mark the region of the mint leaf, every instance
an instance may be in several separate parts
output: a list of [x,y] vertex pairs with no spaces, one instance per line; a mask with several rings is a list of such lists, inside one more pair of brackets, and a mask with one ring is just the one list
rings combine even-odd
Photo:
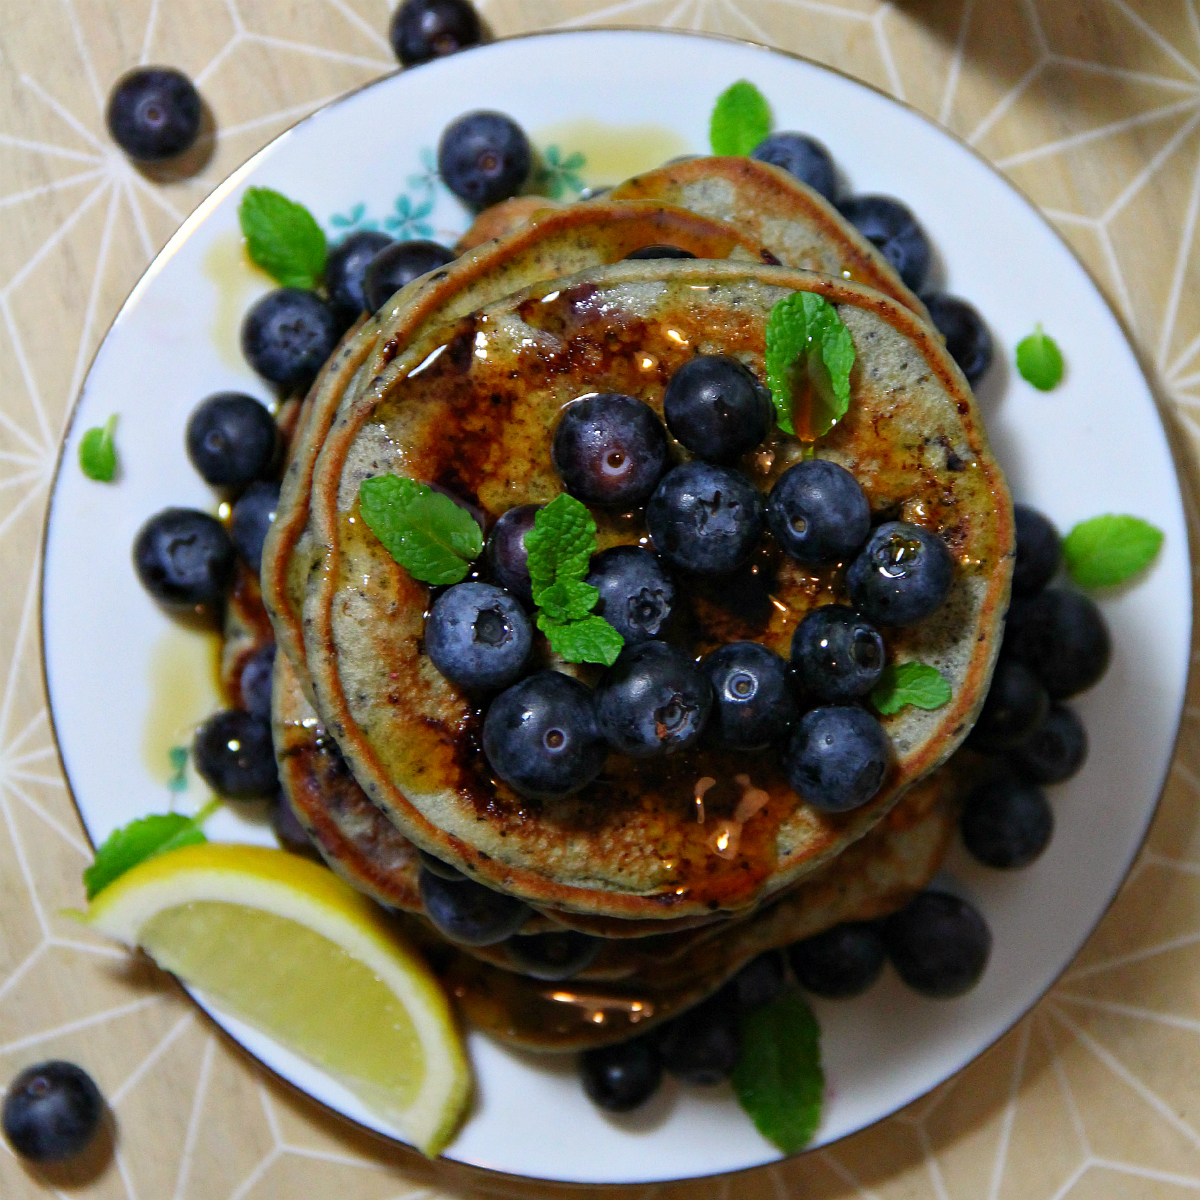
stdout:
[[364,479],[359,488],[360,511],[365,522],[394,560],[420,581],[438,585],[458,583],[465,578],[471,562],[483,551],[482,530],[470,514],[447,496],[426,485],[393,474]]
[[950,684],[936,668],[920,662],[911,661],[897,664],[887,664],[870,695],[874,707],[883,715],[892,715],[907,705],[930,711],[940,708],[951,699],[952,691]]
[[741,1018],[741,1053],[732,1075],[733,1088],[743,1109],[749,1114],[757,1129],[784,1153],[796,1153],[809,1144],[820,1122],[824,1082],[820,1053],[820,1030],[811,1009],[799,993],[793,990]]
[[1063,543],[1064,557],[1068,571],[1074,581],[1084,588],[1110,587],[1126,581],[1148,567],[1157,555],[1163,541],[1163,531],[1145,521],[1132,515],[1105,514],[1079,523],[1068,534]]
[[587,616],[595,606],[599,596],[598,589],[585,583],[570,579],[557,581],[542,590],[540,594],[539,607],[549,620],[559,623],[579,620]]
[[1034,333],[1023,339],[1016,348],[1016,363],[1020,374],[1028,382],[1040,390],[1049,391],[1061,381],[1064,371],[1062,354],[1054,340],[1046,334],[1038,322]]
[[284,287],[315,289],[321,282],[326,262],[327,248],[325,234],[311,213],[302,205],[269,188],[251,187],[246,192],[239,207],[239,219],[249,257]]
[[88,478],[100,482],[111,482],[115,476],[117,465],[117,458],[113,434],[117,420],[117,415],[113,413],[103,427],[97,427],[87,430],[80,441],[78,453],[80,466],[83,472]]
[[710,120],[710,142],[713,154],[723,156],[749,155],[752,150],[770,134],[772,122],[771,112],[766,100],[755,86],[747,80],[739,80],[718,96]]
[[546,636],[552,649],[569,662],[591,662],[611,666],[618,656],[624,644],[623,636],[602,617],[593,615],[565,623],[559,623],[549,618],[547,612],[543,611],[538,613],[537,626]]
[[[770,311],[766,335],[766,364],[768,380],[780,428],[809,444],[828,432],[848,410],[850,397],[850,373],[856,357],[852,337],[833,306],[824,297],[808,292],[795,292],[779,300]],[[797,431],[793,419],[798,416],[801,428]]]
[[560,580],[581,580],[587,572],[589,560],[596,547],[596,523],[583,503],[564,492],[537,513],[533,528],[526,534],[525,543],[535,603],[541,606],[540,593],[551,584]]

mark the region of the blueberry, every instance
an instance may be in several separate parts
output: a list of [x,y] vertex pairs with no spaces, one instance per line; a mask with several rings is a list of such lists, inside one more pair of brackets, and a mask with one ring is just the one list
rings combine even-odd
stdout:
[[397,58],[407,68],[480,44],[481,26],[473,5],[466,0],[404,0],[392,16],[389,31],[389,38]]
[[878,527],[846,573],[851,603],[869,620],[880,625],[911,626],[927,618],[941,606],[953,584],[954,562],[942,538],[920,526],[904,522],[888,522]]
[[990,953],[992,937],[986,922],[974,906],[956,896],[932,889],[919,894],[904,908],[887,919],[883,926],[883,934],[888,956],[904,982],[919,993],[932,998],[953,998],[963,994],[975,986],[985,969]]
[[98,1131],[106,1105],[95,1083],[86,1072],[74,1064],[62,1061],[49,1061],[24,1069],[12,1080],[5,1095],[0,1120],[4,1135],[15,1152],[30,1162],[56,1162],[78,1155],[86,1148]]
[[189,78],[176,69],[160,67],[138,67],[124,74],[113,87],[107,102],[106,120],[109,133],[125,153],[137,161],[156,162],[179,156],[194,143],[200,131],[202,114],[201,98]]
[[1018,504],[1014,506],[1016,542],[1016,555],[1012,579],[1012,594],[1017,597],[1028,597],[1042,591],[1058,571],[1062,556],[1062,541],[1053,524],[1041,513],[1029,506]]
[[1011,751],[1010,758],[1023,778],[1039,784],[1050,784],[1062,782],[1074,776],[1082,766],[1087,754],[1087,737],[1083,723],[1074,711],[1061,705],[1053,705],[1043,719],[1023,741]]
[[770,135],[752,151],[750,157],[780,167],[816,191],[832,204],[835,200],[837,185],[836,170],[833,159],[826,147],[814,138],[794,132],[779,132]]
[[269,722],[240,709],[230,709],[211,716],[198,729],[194,738],[193,759],[196,770],[215,792],[230,799],[249,799],[269,795],[278,788],[278,775]]
[[879,976],[885,959],[884,943],[877,925],[869,922],[848,922],[834,927],[792,945],[788,952],[793,971],[802,987],[816,995],[831,999],[851,998],[865,992]]
[[607,753],[597,722],[591,693],[584,683],[557,672],[542,670],[508,689],[491,702],[483,727],[483,749],[495,773],[525,796],[541,799],[557,798],[579,790],[599,775]]
[[986,865],[1001,869],[1022,868],[1038,858],[1050,841],[1054,825],[1053,814],[1042,790],[1035,785],[1012,779],[1004,779],[982,784],[970,793],[961,814],[960,827],[965,846],[974,857]]
[[724,644],[704,659],[701,668],[711,684],[715,700],[711,721],[717,738],[722,745],[747,750],[763,748],[785,736],[799,714],[789,684],[787,663],[779,656],[760,644],[749,640]]
[[652,495],[646,508],[646,522],[655,547],[670,563],[684,570],[713,575],[730,574],[748,559],[764,529],[764,503],[761,494],[745,476],[733,470],[693,461],[669,471]]
[[425,624],[425,651],[443,676],[460,687],[478,689],[503,688],[515,682],[525,669],[532,649],[532,631],[528,618],[517,600],[507,592],[492,585],[467,581],[447,589],[433,605]]
[[274,419],[263,404],[251,396],[239,393],[225,392],[208,397],[192,413],[186,426],[186,449],[192,465],[208,484],[220,486],[242,486],[265,475],[273,462],[277,441],[277,429]]
[[573,930],[562,930],[527,936],[514,936],[505,944],[509,957],[516,969],[523,975],[538,979],[550,981],[566,980],[576,975],[592,964],[603,947],[603,939]]
[[665,1069],[682,1082],[705,1086],[715,1085],[728,1078],[737,1063],[741,1045],[737,1006],[731,989],[723,990],[660,1027],[657,1034],[658,1049]]
[[442,879],[456,881],[465,878],[464,873],[450,864],[445,862],[434,855],[424,850],[418,850],[418,855],[423,868]]
[[879,722],[863,709],[853,706],[828,706],[813,709],[803,715],[795,728],[784,757],[784,766],[793,789],[809,804],[822,811],[841,812],[858,807],[871,799],[882,784],[889,760],[889,742]]
[[870,533],[870,509],[865,493],[853,475],[843,467],[826,460],[811,459],[796,464],[784,472],[772,487],[767,504],[767,521],[773,537],[786,553],[804,563],[817,564],[845,561],[856,553]]
[[740,969],[730,983],[740,1012],[744,1014],[754,1011],[774,1001],[783,991],[786,985],[786,962],[782,951],[772,950],[756,956]]
[[695,259],[697,255],[680,247],[668,244],[652,244],[633,251],[625,256],[626,260],[690,259]]
[[945,338],[947,350],[972,386],[976,385],[990,367],[994,352],[993,339],[977,310],[963,299],[942,293],[931,293],[922,297],[934,325]]
[[277,645],[272,641],[265,644],[249,657],[242,668],[239,679],[239,688],[243,707],[254,716],[267,721],[271,716],[272,678]]
[[847,606],[832,604],[810,611],[795,629],[791,645],[791,660],[799,683],[808,694],[824,703],[850,701],[867,695],[879,680],[885,664],[885,650],[882,637],[875,627]]
[[693,743],[703,731],[713,704],[712,686],[697,665],[681,650],[661,642],[652,641],[624,649],[595,690],[596,715],[601,733],[615,749],[634,757],[646,757],[674,752]]
[[875,245],[911,290],[919,292],[925,283],[932,257],[932,249],[926,234],[910,210],[896,199],[881,195],[864,195],[850,198],[838,205],[840,212],[864,237]]
[[676,595],[674,582],[657,556],[639,547],[625,545],[612,547],[592,557],[586,583],[598,589],[599,598],[594,611],[605,618],[624,638],[626,645],[634,645],[660,636],[672,613]]
[[1111,639],[1106,621],[1095,602],[1079,592],[1049,587],[1011,611],[1004,647],[1032,670],[1054,700],[1066,699],[1093,686],[1106,671],[1111,656]]
[[488,537],[485,552],[490,571],[497,582],[527,605],[533,605],[532,586],[527,560],[528,554],[525,544],[525,536],[533,527],[537,512],[544,506],[535,503],[509,509],[498,518]]
[[426,917],[446,937],[452,941],[471,946],[493,945],[511,937],[528,918],[530,911],[528,906],[518,899],[496,891],[468,878],[447,879],[422,867],[419,873],[418,886]]
[[648,1037],[640,1037],[614,1045],[587,1050],[581,1056],[581,1071],[584,1092],[599,1107],[610,1112],[627,1112],[643,1104],[659,1089],[662,1076],[662,1064],[655,1043]]
[[524,131],[510,117],[495,111],[476,111],[465,115],[450,124],[443,132],[438,146],[438,169],[443,182],[456,196],[475,208],[483,208],[517,195],[528,178],[532,162],[532,150]]
[[281,847],[289,852],[311,856],[316,853],[316,849],[306,830],[297,817],[288,799],[281,791],[274,798],[271,805],[270,816],[272,828]]
[[133,559],[140,582],[157,601],[174,608],[214,607],[221,602],[233,578],[236,563],[235,550],[223,526],[212,516],[192,509],[168,508],[152,517],[143,525],[134,542]]
[[664,416],[671,433],[691,452],[710,463],[728,464],[761,442],[771,427],[773,411],[770,395],[750,370],[737,360],[723,355],[697,355],[678,368],[669,382],[664,397]]
[[1003,655],[997,662],[985,701],[970,737],[971,746],[988,753],[1010,750],[1031,733],[1047,714],[1050,700],[1045,689],[1034,674],[1023,663]]
[[604,393],[579,400],[567,406],[553,434],[552,461],[568,492],[586,503],[629,510],[645,503],[661,477],[667,462],[667,438],[660,421],[648,406],[629,396],[617,393]]
[[260,572],[263,546],[278,507],[280,492],[280,484],[263,481],[251,484],[233,506],[230,524],[230,536],[236,549],[246,563],[256,574]]
[[348,327],[362,312],[373,312],[377,306],[370,305],[366,298],[365,281],[368,266],[381,251],[393,244],[393,239],[382,232],[363,230],[350,234],[329,251],[324,276],[328,299],[340,327]]
[[287,392],[305,392],[334,349],[338,336],[338,325],[332,310],[314,292],[293,288],[280,288],[262,297],[247,312],[241,328],[241,349],[250,366],[262,377]]
[[453,261],[456,257],[452,251],[437,242],[426,240],[408,240],[393,243],[380,250],[366,267],[363,282],[363,295],[368,311],[374,313],[381,309],[394,294],[414,280]]

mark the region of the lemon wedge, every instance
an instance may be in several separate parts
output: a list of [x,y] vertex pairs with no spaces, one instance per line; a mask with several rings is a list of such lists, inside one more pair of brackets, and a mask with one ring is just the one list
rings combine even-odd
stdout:
[[329,1073],[427,1155],[437,1155],[454,1135],[469,1100],[470,1078],[462,1043],[444,993],[423,960],[399,938],[380,909],[324,867],[280,850],[207,842],[170,851],[135,866],[96,896],[84,917],[89,926],[128,945],[142,947],[160,965],[201,990],[224,1008]]

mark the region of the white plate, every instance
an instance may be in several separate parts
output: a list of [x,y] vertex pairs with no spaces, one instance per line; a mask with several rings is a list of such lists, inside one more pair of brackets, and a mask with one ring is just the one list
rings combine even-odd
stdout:
[[[1170,759],[1184,693],[1190,634],[1190,576],[1180,488],[1152,397],[1122,330],[1085,271],[1032,206],[976,155],[925,119],[874,90],[813,64],[749,45],[668,33],[594,30],[506,41],[385,79],[323,110],[275,140],[215,192],[178,232],[135,289],[98,352],[74,417],[51,504],[44,571],[43,620],[47,680],[62,757],[88,833],[97,844],[116,826],[167,805],[165,752],[146,763],[147,723],[162,725],[163,673],[189,696],[181,637],[139,586],[130,564],[130,544],[143,520],[168,504],[212,508],[213,496],[189,466],[182,443],[185,420],[200,398],[224,388],[269,395],[236,352],[240,312],[268,285],[237,264],[237,204],[247,184],[267,185],[303,201],[335,236],[345,219],[408,221],[411,232],[448,239],[467,224],[466,213],[442,187],[425,178],[440,131],[454,117],[479,106],[506,111],[565,161],[576,148],[590,155],[580,173],[595,186],[684,151],[704,152],[714,96],[739,77],[753,80],[771,102],[778,129],[806,130],[826,142],[855,191],[892,193],[908,203],[929,231],[945,265],[944,286],[977,304],[997,338],[998,360],[980,393],[991,436],[1017,497],[1047,512],[1062,529],[1101,512],[1135,512],[1166,531],[1162,555],[1145,580],[1101,601],[1116,643],[1112,666],[1100,685],[1076,702],[1088,728],[1092,754],[1078,778],[1051,791],[1058,829],[1049,850],[1031,869],[1011,874],[988,871],[955,851],[947,871],[984,912],[995,935],[992,959],[980,985],[962,1000],[936,1002],[915,997],[890,973],[859,1001],[817,1004],[829,1083],[818,1145],[844,1136],[894,1111],[954,1073],[1018,1019],[1062,971],[1108,904],[1147,829]],[[656,1181],[735,1170],[777,1159],[725,1087],[704,1091],[667,1086],[646,1112],[624,1120],[607,1117],[585,1100],[571,1064],[514,1054],[475,1034],[470,1047],[478,1081],[478,1106],[448,1156],[511,1174],[590,1182]],[[250,1051],[304,1091],[367,1126],[389,1132],[332,1081],[243,1025],[217,1017]],[[1008,366],[1014,345],[1040,321],[1057,339],[1068,365],[1067,379],[1049,395],[1034,391]],[[114,487],[88,482],[76,466],[78,439],[116,410],[123,475]],[[224,811],[210,826],[214,837],[268,841],[263,823]]]

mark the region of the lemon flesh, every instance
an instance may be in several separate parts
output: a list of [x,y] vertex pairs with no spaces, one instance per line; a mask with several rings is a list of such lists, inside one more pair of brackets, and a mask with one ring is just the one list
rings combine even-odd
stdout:
[[181,848],[139,864],[95,897],[87,913],[88,924],[120,941],[142,947],[160,964],[228,1010],[333,1076],[425,1153],[435,1155],[450,1141],[467,1104],[470,1087],[465,1055],[446,997],[423,961],[400,940],[379,908],[323,867],[279,850],[211,843]]

